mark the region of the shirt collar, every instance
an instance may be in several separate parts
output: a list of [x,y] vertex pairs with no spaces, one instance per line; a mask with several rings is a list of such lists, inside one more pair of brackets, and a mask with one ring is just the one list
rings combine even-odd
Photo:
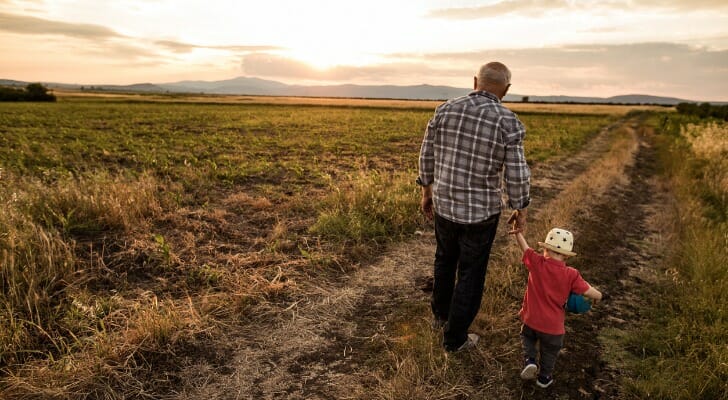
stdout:
[[476,95],[483,96],[495,101],[495,102],[499,103],[501,102],[499,98],[494,94],[484,90],[475,90],[470,93],[470,95]]

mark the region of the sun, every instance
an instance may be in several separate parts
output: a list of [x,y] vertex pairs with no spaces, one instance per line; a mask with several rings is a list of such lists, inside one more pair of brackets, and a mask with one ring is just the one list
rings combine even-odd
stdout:
[[287,56],[304,63],[314,69],[321,71],[326,71],[341,66],[363,66],[373,64],[377,62],[376,56],[368,54],[340,48],[333,48],[329,46],[307,46],[292,49]]
[[341,64],[341,61],[336,54],[321,49],[311,48],[306,49],[298,49],[290,52],[290,57],[296,60],[300,61],[317,70],[324,71]]

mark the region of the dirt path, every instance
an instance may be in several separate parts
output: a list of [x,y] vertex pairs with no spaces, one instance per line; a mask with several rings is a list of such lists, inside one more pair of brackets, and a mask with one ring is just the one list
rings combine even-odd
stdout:
[[633,164],[625,170],[627,181],[612,188],[594,204],[590,212],[581,213],[575,220],[575,229],[579,231],[579,248],[578,267],[591,283],[604,292],[606,299],[585,316],[570,315],[567,319],[567,332],[564,350],[560,356],[557,365],[557,380],[548,393],[525,384],[520,398],[549,399],[616,399],[624,396],[620,383],[623,373],[613,361],[619,359],[619,354],[612,354],[617,346],[611,346],[610,337],[630,328],[640,320],[640,298],[638,293],[643,291],[642,285],[649,283],[652,272],[650,268],[660,256],[660,228],[655,222],[658,213],[663,210],[665,193],[659,191],[655,178],[654,152],[645,139],[645,130],[635,122],[630,121],[639,145]]
[[[390,321],[401,317],[407,305],[420,304],[419,315],[429,302],[429,294],[422,289],[431,273],[431,266],[434,255],[434,236],[427,231],[415,239],[391,248],[371,264],[362,266],[353,273],[335,280],[304,282],[306,297],[295,299],[284,305],[259,310],[243,330],[234,329],[210,347],[210,352],[192,363],[181,375],[186,385],[180,389],[177,398],[212,399],[324,399],[376,398],[377,376],[371,375],[380,359],[371,358],[371,354],[381,354],[399,338],[392,336]],[[639,245],[649,233],[648,223],[650,204],[654,199],[649,179],[652,173],[651,149],[635,135],[640,142],[635,164],[627,170],[628,180],[597,200],[591,212],[582,214],[576,222],[579,238],[580,257],[578,266],[589,280],[609,295],[609,299],[587,316],[569,317],[565,351],[559,358],[557,380],[548,393],[518,379],[518,349],[492,361],[502,368],[500,375],[488,378],[489,392],[514,398],[552,398],[559,399],[614,398],[619,395],[619,371],[607,365],[603,358],[604,348],[596,338],[604,328],[627,323],[638,315],[633,293],[642,281],[633,272],[648,262],[649,254]],[[533,197],[536,201],[532,218],[539,218],[537,206],[554,197],[609,146],[609,129],[605,129],[576,156],[548,168],[534,168]],[[510,245],[502,224],[494,250]],[[474,374],[470,379],[472,385],[482,385],[485,379]],[[417,323],[428,323],[419,316]]]

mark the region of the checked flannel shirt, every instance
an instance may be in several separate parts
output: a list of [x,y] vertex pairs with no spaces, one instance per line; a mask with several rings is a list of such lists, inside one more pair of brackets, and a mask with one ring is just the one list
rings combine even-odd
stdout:
[[419,155],[419,184],[425,186],[432,185],[434,211],[437,215],[454,222],[468,224],[480,222],[500,212],[502,207],[501,186],[502,175],[511,209],[523,209],[530,203],[530,171],[525,159],[523,144],[526,129],[514,113],[502,105],[498,97],[486,91],[473,91],[469,95],[449,100],[437,107],[434,117],[429,121]]

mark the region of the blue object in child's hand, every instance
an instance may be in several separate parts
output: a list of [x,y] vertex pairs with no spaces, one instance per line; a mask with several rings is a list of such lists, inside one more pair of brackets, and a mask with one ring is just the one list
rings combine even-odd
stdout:
[[591,302],[585,299],[583,295],[579,295],[575,293],[570,293],[569,297],[565,306],[566,311],[571,313],[580,314],[585,313],[591,309]]

